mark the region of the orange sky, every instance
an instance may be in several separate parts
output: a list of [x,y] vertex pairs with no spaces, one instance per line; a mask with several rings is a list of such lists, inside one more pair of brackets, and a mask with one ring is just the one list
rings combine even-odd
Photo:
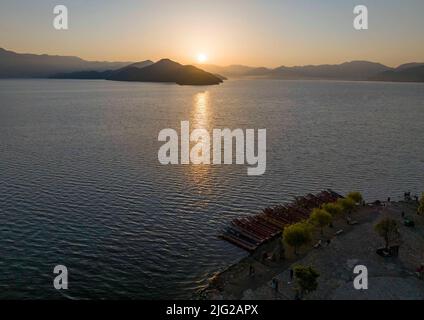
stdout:
[[370,60],[393,66],[412,61],[424,61],[424,41],[422,41],[424,2],[420,0],[394,1],[361,1],[368,6],[370,13],[370,29],[366,31],[355,31],[352,26],[354,1],[318,0],[261,0],[205,1],[183,0],[177,1],[151,0],[93,1],[69,0],[60,1],[69,8],[69,31],[57,31],[52,26],[54,1],[32,2],[17,0],[3,4],[0,13],[0,46],[17,52],[42,53],[79,56],[91,60],[105,60],[138,61],[148,59],[156,60],[166,57],[185,63],[196,63],[197,54],[204,53],[209,57],[207,63],[222,65],[239,64],[274,67],[282,65],[294,65],[336,63],[352,60]]

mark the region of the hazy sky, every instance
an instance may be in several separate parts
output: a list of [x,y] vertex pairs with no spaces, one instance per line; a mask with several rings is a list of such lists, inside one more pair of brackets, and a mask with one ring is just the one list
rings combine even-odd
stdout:
[[[424,61],[424,0],[209,0],[55,0],[24,1],[20,0],[0,0],[0,47],[20,52],[74,55],[91,60],[109,60],[136,61],[148,59],[156,60],[166,57],[185,63],[194,63],[199,52],[208,55],[208,63],[224,65],[231,64],[244,64],[256,66],[300,65],[309,64],[336,63],[351,60],[367,60],[381,62],[392,66],[411,61]],[[356,31],[353,27],[353,7],[359,4],[367,5],[369,10],[369,31]],[[69,8],[69,31],[58,31],[53,28],[53,6],[63,4]]]

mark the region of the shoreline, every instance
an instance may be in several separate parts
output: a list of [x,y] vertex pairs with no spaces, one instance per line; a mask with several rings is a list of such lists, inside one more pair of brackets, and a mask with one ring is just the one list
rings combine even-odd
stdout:
[[[351,272],[356,260],[363,261],[378,272],[379,277],[373,277],[373,283],[380,281],[375,290],[369,290],[360,296],[361,299],[386,299],[389,292],[393,295],[398,294],[401,299],[404,294],[410,299],[424,299],[424,281],[418,279],[414,274],[415,267],[424,262],[424,217],[416,214],[417,201],[410,201],[396,201],[380,205],[372,204],[357,207],[351,217],[355,219],[355,224],[349,225],[344,217],[337,217],[333,222],[333,228],[326,227],[323,236],[317,230],[313,232],[312,242],[300,250],[298,255],[294,255],[293,250],[283,243],[281,235],[258,246],[256,250],[239,261],[216,273],[208,279],[207,285],[194,294],[194,299],[218,300],[239,299],[255,299],[259,300],[278,299],[294,299],[295,295],[294,283],[290,282],[289,273],[291,268],[295,263],[306,262],[318,267],[318,272],[322,274],[318,290],[306,298],[315,299],[354,299],[357,293],[345,284],[352,282]],[[374,251],[383,244],[373,230],[373,225],[383,216],[389,216],[399,222],[403,242],[400,248],[400,254],[398,258],[385,259],[378,256]],[[409,228],[403,225],[402,212],[415,221],[415,228]],[[276,294],[271,287],[271,281],[275,278],[279,279],[281,289]],[[320,240],[324,243],[327,239],[331,241],[329,245],[318,248],[313,248]],[[332,273],[331,266],[343,266],[341,274]],[[252,266],[255,271],[254,276],[249,276],[249,271]],[[343,230],[340,234],[336,234],[338,230]],[[390,287],[383,289],[377,289],[385,286]],[[367,244],[367,250],[362,252]],[[402,286],[407,287],[402,289],[397,288]],[[383,279],[394,278],[389,281]],[[373,276],[370,269],[370,278]],[[327,267],[327,261],[331,261]]]

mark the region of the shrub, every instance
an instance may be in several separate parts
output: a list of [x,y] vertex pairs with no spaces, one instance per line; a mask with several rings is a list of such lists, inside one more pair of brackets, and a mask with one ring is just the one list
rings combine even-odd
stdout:
[[360,192],[351,192],[347,195],[347,199],[348,198],[352,199],[356,203],[361,203],[363,200],[363,198]]
[[391,243],[400,239],[399,227],[397,221],[394,220],[390,218],[384,218],[376,224],[374,228],[377,233],[384,239],[386,249],[389,249]]
[[343,198],[345,199],[340,199],[336,202],[342,207],[344,213],[349,213],[354,209],[356,204],[355,201],[350,198]]
[[419,203],[418,213],[421,215],[424,215],[424,194],[423,192]]
[[332,215],[326,211],[322,209],[315,208],[312,212],[309,220],[311,224],[315,225],[319,227],[321,232],[321,236],[323,233],[323,228],[327,226],[331,223],[332,219]]
[[343,209],[340,204],[336,203],[327,203],[323,205],[323,209],[329,213],[334,217],[338,216],[338,215],[342,214],[343,210]]
[[285,243],[294,248],[295,255],[297,253],[297,249],[302,246],[310,242],[312,238],[310,226],[305,222],[300,222],[286,227],[283,232],[283,239]]
[[300,291],[300,295],[303,296],[303,295],[311,292],[316,290],[318,286],[317,278],[320,276],[318,272],[314,270],[311,266],[296,265],[293,269],[295,278]]

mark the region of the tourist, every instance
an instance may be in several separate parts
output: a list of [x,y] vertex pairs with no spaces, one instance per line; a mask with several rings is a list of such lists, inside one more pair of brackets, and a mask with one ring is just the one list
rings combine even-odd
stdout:
[[277,278],[273,278],[272,281],[272,288],[276,291],[274,292],[278,293],[278,280]]
[[406,217],[405,216],[405,212],[403,210],[401,214],[402,218]]
[[423,280],[424,278],[424,264],[421,264],[419,268],[417,268],[417,275],[419,278],[419,279]]
[[252,277],[255,275],[255,270],[253,266],[251,265],[250,264],[249,271],[249,276]]
[[290,269],[290,281],[294,280],[293,279],[294,274],[294,270],[292,269]]

